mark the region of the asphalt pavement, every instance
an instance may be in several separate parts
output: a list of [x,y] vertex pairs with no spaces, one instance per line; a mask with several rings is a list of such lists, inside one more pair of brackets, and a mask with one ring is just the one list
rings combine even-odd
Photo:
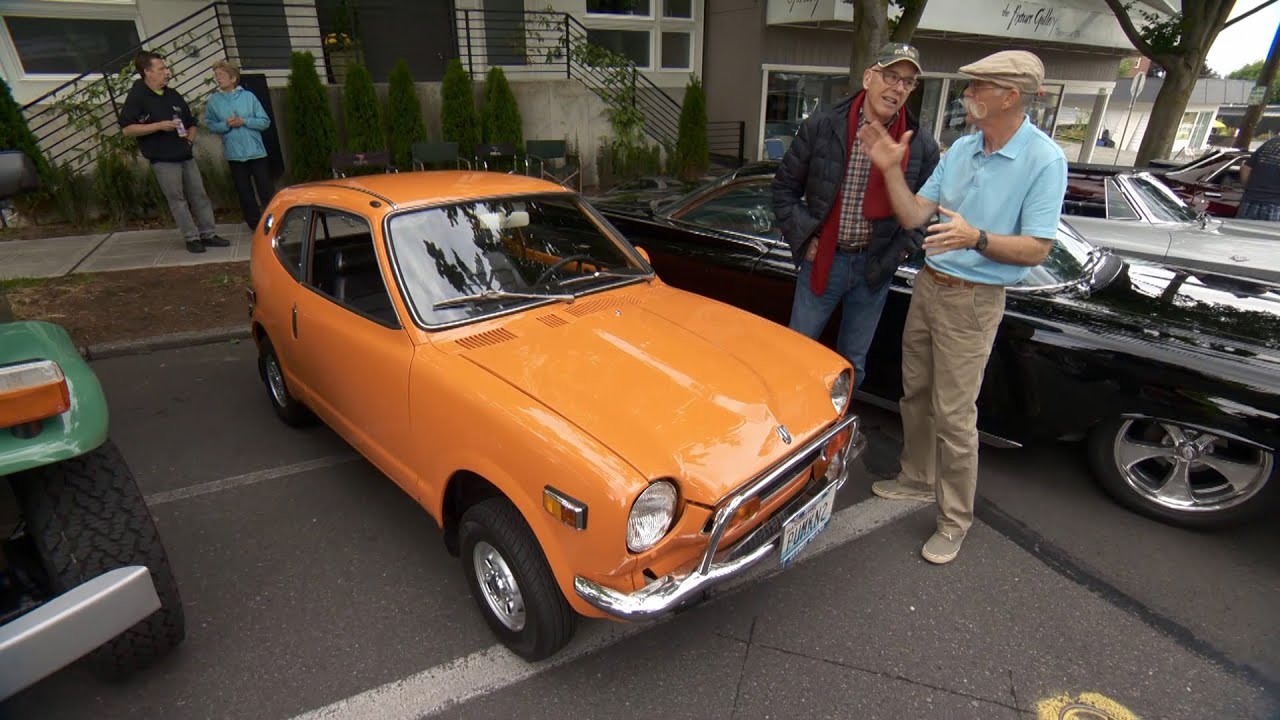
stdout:
[[[1194,533],[1148,521],[1114,505],[1090,480],[1074,444],[982,452],[979,519],[956,562],[937,568],[921,560],[918,549],[934,525],[931,509],[869,497],[872,474],[862,468],[841,494],[831,526],[791,569],[767,568],[687,612],[644,626],[584,620],[574,643],[550,660],[530,665],[497,647],[468,593],[457,559],[447,555],[431,517],[329,430],[286,428],[273,416],[257,375],[252,344],[241,341],[95,361],[111,404],[113,434],[147,495],[180,586],[187,615],[187,639],[177,652],[128,682],[106,684],[78,667],[68,668],[0,705],[0,716],[17,719],[276,718],[546,717],[851,718],[1036,718],[1040,707],[1052,717],[1088,692],[1142,718],[1280,718],[1280,625],[1274,618],[1280,591],[1280,532],[1269,524],[1216,533]],[[864,407],[873,440],[872,470],[891,473],[895,417]]]

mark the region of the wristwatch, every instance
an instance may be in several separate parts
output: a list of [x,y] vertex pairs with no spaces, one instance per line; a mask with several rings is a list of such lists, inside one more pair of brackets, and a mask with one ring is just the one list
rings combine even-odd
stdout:
[[986,231],[980,229],[978,239],[974,249],[981,253],[988,247],[988,236]]

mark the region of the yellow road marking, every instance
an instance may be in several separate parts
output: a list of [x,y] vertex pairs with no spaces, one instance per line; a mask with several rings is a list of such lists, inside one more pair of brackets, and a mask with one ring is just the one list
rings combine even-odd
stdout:
[[1141,720],[1137,715],[1115,701],[1101,694],[1092,692],[1085,692],[1075,696],[1066,693],[1040,701],[1036,704],[1037,720]]

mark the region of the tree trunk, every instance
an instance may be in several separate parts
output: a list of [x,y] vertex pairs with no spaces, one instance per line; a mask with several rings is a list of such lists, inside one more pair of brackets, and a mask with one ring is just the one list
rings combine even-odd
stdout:
[[890,39],[892,42],[905,43],[910,43],[912,37],[917,28],[926,6],[929,0],[914,0],[909,2],[902,2],[898,4],[904,6],[903,12],[896,25]]
[[1236,138],[1235,147],[1242,150],[1248,150],[1250,146],[1255,130],[1263,115],[1264,110],[1270,99],[1272,85],[1276,79],[1277,68],[1280,63],[1280,26],[1276,31],[1270,51],[1255,85],[1268,88],[1261,102],[1249,105]]
[[876,53],[885,42],[888,35],[887,25],[888,0],[854,0],[854,11],[851,55],[850,56],[850,94],[855,94],[862,89],[862,74],[872,63]]
[[1166,157],[1170,152],[1184,112],[1197,79],[1196,67],[1187,66],[1183,61],[1165,66],[1166,76],[1153,104],[1149,122],[1135,160],[1135,167],[1147,167],[1152,160]]

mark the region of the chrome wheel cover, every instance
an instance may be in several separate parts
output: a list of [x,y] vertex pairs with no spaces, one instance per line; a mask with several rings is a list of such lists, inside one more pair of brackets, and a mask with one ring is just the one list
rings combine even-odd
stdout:
[[484,541],[480,541],[474,547],[472,557],[476,578],[482,594],[490,610],[505,627],[514,632],[519,632],[524,628],[526,620],[525,607],[518,583],[508,564],[496,548]]
[[274,355],[269,355],[265,360],[265,371],[267,378],[269,390],[275,403],[281,407],[285,407],[288,402],[288,396],[287,391],[281,370],[279,366],[278,361]]
[[1271,452],[1229,437],[1172,423],[1141,419],[1125,419],[1113,439],[1113,458],[1117,469],[1128,486],[1146,501],[1167,509],[1186,512],[1207,512],[1224,510],[1244,502],[1256,494],[1270,478],[1273,470],[1274,456]]

